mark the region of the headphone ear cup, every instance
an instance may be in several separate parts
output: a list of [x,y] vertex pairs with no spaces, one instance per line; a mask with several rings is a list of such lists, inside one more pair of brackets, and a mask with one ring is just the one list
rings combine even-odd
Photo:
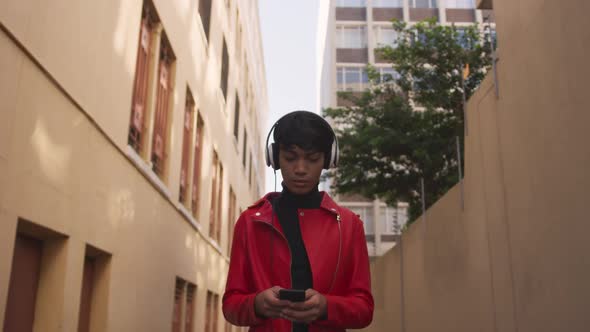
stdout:
[[270,143],[270,148],[271,166],[272,166],[274,170],[276,170],[280,169],[279,158],[279,149],[277,144],[276,143],[272,143],[271,145]]
[[336,136],[334,134],[334,140],[331,146],[330,151],[329,153],[326,153],[326,156],[324,168],[327,169],[333,168],[337,167],[338,163],[339,155],[338,148],[338,144]]
[[270,153],[270,150],[268,144],[265,149],[265,158],[266,164],[267,166],[271,166],[272,164]]
[[336,136],[334,136],[334,141],[332,145],[331,159],[331,163],[330,167],[334,168],[338,166],[339,158],[339,149],[338,142]]

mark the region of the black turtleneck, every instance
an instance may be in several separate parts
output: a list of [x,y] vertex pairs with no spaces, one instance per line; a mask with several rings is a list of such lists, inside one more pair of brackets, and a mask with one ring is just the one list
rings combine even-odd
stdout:
[[[311,269],[306,249],[302,237],[299,222],[298,209],[316,209],[320,207],[322,198],[322,194],[318,191],[317,186],[310,192],[306,194],[300,195],[295,194],[289,191],[287,187],[283,185],[283,190],[280,196],[276,200],[274,204],[278,218],[290,248],[291,254],[291,271],[292,289],[298,289],[305,290],[313,287],[313,282]],[[294,323],[293,328],[293,332],[303,332],[308,331],[306,324]]]

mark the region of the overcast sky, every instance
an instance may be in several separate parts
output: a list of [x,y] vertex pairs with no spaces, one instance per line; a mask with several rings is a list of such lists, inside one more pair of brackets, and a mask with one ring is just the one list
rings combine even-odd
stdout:
[[[318,113],[316,106],[316,40],[319,0],[298,0],[294,1],[274,0],[259,0],[259,5],[264,54],[270,110],[266,127],[266,134],[273,123],[283,115],[294,110],[303,109]],[[269,167],[266,179],[266,191],[274,191],[274,182],[272,171]],[[277,191],[281,190],[280,181],[281,183],[280,172],[277,172]]]

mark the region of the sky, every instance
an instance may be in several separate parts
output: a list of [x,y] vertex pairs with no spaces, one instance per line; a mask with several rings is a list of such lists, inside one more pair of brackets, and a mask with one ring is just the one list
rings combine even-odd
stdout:
[[[316,39],[319,4],[320,0],[297,0],[293,1],[275,0],[259,0],[260,21],[269,101],[269,110],[268,121],[265,127],[265,137],[273,123],[283,115],[291,111],[302,109],[318,113],[316,97]],[[267,167],[266,186],[266,191],[274,191],[274,179],[272,169]],[[281,190],[280,184],[281,180],[279,171],[277,171],[277,191]]]

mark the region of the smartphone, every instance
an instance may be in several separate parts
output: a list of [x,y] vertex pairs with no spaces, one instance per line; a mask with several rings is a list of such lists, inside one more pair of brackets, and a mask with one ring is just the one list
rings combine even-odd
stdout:
[[292,289],[280,289],[279,292],[279,299],[283,300],[287,300],[293,302],[304,302],[305,300],[305,292],[304,290]]

